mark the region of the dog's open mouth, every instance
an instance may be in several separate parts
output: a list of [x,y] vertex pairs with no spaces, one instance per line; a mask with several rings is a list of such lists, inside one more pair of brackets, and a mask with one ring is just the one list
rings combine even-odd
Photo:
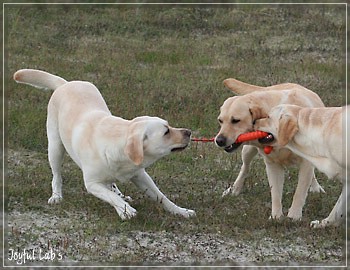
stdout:
[[274,137],[270,132],[267,136],[262,138],[258,139],[259,143],[263,144],[267,144],[272,142],[276,139]]
[[229,153],[230,153],[236,150],[241,144],[242,143],[233,143],[233,144],[224,148],[225,151]]
[[186,146],[176,147],[172,149],[171,148],[171,152],[178,152],[183,150],[189,145],[184,145]]

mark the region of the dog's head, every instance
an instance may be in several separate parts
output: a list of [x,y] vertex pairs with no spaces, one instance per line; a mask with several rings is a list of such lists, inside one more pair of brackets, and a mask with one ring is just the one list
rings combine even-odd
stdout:
[[220,114],[218,119],[220,126],[220,130],[215,138],[215,142],[217,146],[224,148],[226,152],[231,152],[238,148],[240,144],[236,144],[235,142],[238,136],[243,133],[249,132],[254,130],[254,124],[257,119],[263,118],[267,116],[263,108],[259,106],[259,102],[254,100],[253,97],[247,95],[243,96],[237,96],[228,98],[224,103],[220,109]]
[[298,131],[298,127],[297,118],[296,114],[300,107],[293,105],[279,105],[271,109],[267,118],[261,119],[256,121],[254,127],[255,129],[267,132],[272,134],[275,140],[269,145],[276,146],[284,146],[289,143]]
[[158,117],[152,117],[144,116],[142,117],[138,117],[132,120],[128,130],[126,145],[124,151],[125,153],[135,165],[141,165],[144,161],[147,163],[152,163],[164,156],[176,151],[180,151],[186,148],[190,141],[191,131],[187,129],[169,127],[168,122]]

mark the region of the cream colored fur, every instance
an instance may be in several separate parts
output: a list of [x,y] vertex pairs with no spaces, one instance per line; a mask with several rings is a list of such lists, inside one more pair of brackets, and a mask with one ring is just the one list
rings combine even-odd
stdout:
[[[66,151],[83,172],[84,183],[88,192],[112,205],[122,219],[130,218],[136,215],[136,210],[131,207],[119,190],[113,183],[117,179],[122,182],[130,180],[154,201],[158,201],[169,212],[187,217],[195,215],[195,211],[179,207],[169,200],[157,187],[145,170],[151,164],[174,151],[184,149],[189,143],[191,134],[189,130],[170,127],[167,121],[156,117],[138,117],[130,121],[112,115],[98,89],[92,83],[81,81],[73,81],[69,82],[59,77],[43,71],[28,69],[18,70],[14,75],[15,81],[41,88],[45,88],[54,90],[48,105],[47,125],[48,147],[49,160],[53,175],[52,186],[52,195],[49,199],[49,203],[58,203],[62,198],[62,184],[61,167],[63,160],[63,156]],[[112,184],[114,192],[110,191]]]
[[[256,120],[267,116],[271,108],[279,104],[296,104],[305,107],[324,107],[323,103],[317,94],[298,84],[287,83],[264,87],[249,84],[233,79],[225,79],[224,84],[236,94],[241,95],[228,98],[222,105],[218,119],[220,123],[221,127],[215,139],[217,145],[223,148],[228,152],[234,151],[239,146],[233,144],[239,135],[254,130],[253,125]],[[288,212],[288,217],[298,221],[302,216],[302,211],[307,195],[308,189],[318,192],[325,192],[318,183],[314,175],[314,166],[307,160],[299,157],[286,148],[280,147],[275,147],[271,154],[267,155],[263,152],[263,146],[257,140],[243,144],[242,156],[243,164],[239,174],[233,185],[223,192],[223,196],[230,194],[238,195],[241,191],[250,166],[251,161],[258,152],[263,156],[271,192],[272,206],[271,217],[277,219],[283,216],[282,207],[282,196],[284,180],[284,172],[286,167],[293,165],[299,166],[299,171],[298,184],[294,195],[292,204]]]
[[350,161],[345,157],[350,151],[349,139],[345,131],[345,127],[350,124],[350,107],[304,108],[292,105],[281,105],[273,108],[270,112],[268,118],[262,119],[256,122],[255,128],[273,134],[275,141],[270,145],[286,147],[296,154],[311,162],[316,168],[323,172],[330,178],[337,178],[343,182],[343,190],[336,204],[328,217],[320,222],[317,220],[311,223],[311,227],[324,227],[330,225],[339,225],[345,216],[346,179],[350,171]]

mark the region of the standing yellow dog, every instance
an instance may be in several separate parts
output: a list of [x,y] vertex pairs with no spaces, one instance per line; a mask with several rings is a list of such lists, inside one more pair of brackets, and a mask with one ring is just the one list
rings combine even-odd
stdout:
[[312,227],[324,227],[330,225],[339,225],[341,221],[345,216],[346,186],[346,182],[347,176],[350,176],[350,161],[346,157],[350,150],[349,138],[346,136],[345,127],[350,124],[350,107],[316,108],[304,108],[292,105],[281,105],[273,108],[270,112],[267,118],[255,121],[255,129],[271,133],[275,139],[270,145],[286,147],[296,154],[308,160],[318,169],[324,173],[330,178],[337,178],[343,182],[343,190],[337,202],[328,217],[319,222],[318,220],[310,222]]
[[[216,144],[227,152],[232,152],[237,149],[242,144],[236,144],[235,142],[238,136],[243,133],[249,132],[254,130],[254,124],[256,120],[267,116],[271,108],[280,104],[294,104],[305,107],[324,107],[323,103],[317,94],[306,88],[297,84],[288,83],[275,85],[264,87],[244,83],[234,79],[225,79],[224,84],[235,93],[241,95],[228,98],[221,107],[218,119],[221,127],[215,139]],[[263,147],[257,140],[245,143],[242,152],[242,156],[243,164],[240,172],[234,184],[223,193],[223,196],[230,194],[238,195],[243,187],[244,180],[248,173],[249,166],[253,158],[258,152],[263,156],[266,168],[269,183],[271,190],[272,209],[271,213],[271,217],[277,219],[283,216],[282,207],[282,198],[284,179],[284,173],[286,166],[295,165],[299,167],[299,171],[298,184],[287,216],[295,220],[299,220],[302,216],[302,211],[307,195],[310,186],[313,191],[324,192],[322,188],[318,183],[314,176],[314,167],[307,159],[301,158],[286,148],[280,147],[275,147],[271,154],[267,155],[263,152]]]

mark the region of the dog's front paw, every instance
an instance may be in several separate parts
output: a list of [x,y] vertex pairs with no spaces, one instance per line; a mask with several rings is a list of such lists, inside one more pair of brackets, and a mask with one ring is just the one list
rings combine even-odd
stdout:
[[137,212],[136,209],[135,209],[128,204],[126,204],[122,207],[116,207],[117,212],[121,219],[124,220],[130,219],[135,216],[136,216]]
[[290,209],[288,213],[287,217],[292,219],[294,221],[300,221],[302,218],[302,210],[300,209],[295,211],[295,210]]
[[230,194],[231,192],[231,188],[232,190],[231,185],[229,188],[225,190],[222,194],[222,197],[224,197]]
[[222,193],[222,197],[224,197],[231,194],[232,195],[237,196],[241,193],[242,187],[243,186],[235,185],[235,184],[231,186]]
[[320,222],[319,220],[315,220],[310,223],[310,227],[313,228],[323,228],[330,225],[331,224],[328,219],[324,219]]
[[179,208],[178,211],[175,211],[174,214],[180,215],[186,218],[193,217],[191,216],[196,216],[196,214],[194,210],[192,210],[184,208]]
[[280,220],[284,217],[283,213],[279,213],[277,214],[271,214],[269,218],[269,220]]
[[311,221],[310,226],[312,228],[320,228],[321,227],[320,224],[321,224],[319,220],[313,220],[315,221]]
[[61,196],[57,194],[54,194],[49,198],[48,203],[51,204],[56,204],[60,202],[61,202],[62,198],[63,200],[62,196]]

